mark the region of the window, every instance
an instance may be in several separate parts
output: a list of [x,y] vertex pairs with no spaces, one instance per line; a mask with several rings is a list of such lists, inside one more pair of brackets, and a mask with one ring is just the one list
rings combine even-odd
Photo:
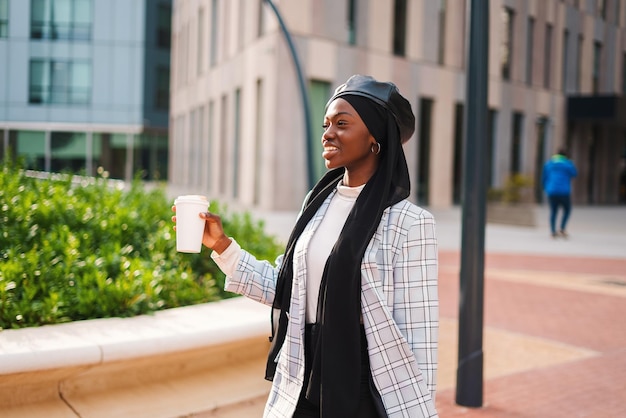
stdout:
[[210,67],[215,66],[217,62],[217,52],[218,30],[218,7],[217,0],[212,0],[211,4],[211,8],[210,41]]
[[563,39],[562,62],[562,78],[561,83],[562,91],[566,93],[567,87],[567,72],[569,56],[568,52],[569,48],[569,32],[566,28],[564,31]]
[[393,55],[404,56],[406,51],[406,27],[407,5],[407,0],[395,0],[394,9],[394,21],[393,44]]
[[30,35],[32,39],[90,40],[92,33],[92,0],[31,0],[31,20]]
[[596,41],[594,44],[593,72],[592,75],[592,90],[594,94],[600,93],[600,85],[601,81],[600,76],[602,53],[603,46],[600,42]]
[[[331,84],[325,81],[317,80],[311,80],[309,84],[309,95],[311,128],[312,130],[310,137],[313,142],[311,149],[318,149],[320,141],[324,131],[323,126],[325,111],[325,105],[331,92]],[[326,171],[325,162],[320,153],[316,152],[312,157],[313,170],[313,176],[317,179],[321,178]]]
[[551,73],[552,69],[551,66],[552,54],[553,32],[553,28],[551,24],[546,24],[546,30],[544,64],[544,88],[549,89],[551,85]]
[[258,206],[261,202],[261,197],[262,191],[261,187],[263,179],[262,171],[263,157],[263,141],[264,117],[263,113],[264,105],[264,87],[262,79],[258,79],[256,84],[255,123],[255,127],[254,142],[255,146],[254,153],[254,178],[253,199],[253,203]]
[[157,48],[168,49],[171,47],[171,23],[172,13],[171,6],[167,4],[159,4],[157,12]]
[[84,172],[86,168],[87,145],[87,139],[85,133],[69,132],[56,132],[52,131],[50,135],[50,149],[51,153],[50,164],[50,171],[55,172],[68,172],[77,173]]
[[[462,204],[463,168],[464,163],[463,156],[464,130],[464,105],[458,102],[455,107],[454,126],[454,153],[453,176],[453,204]],[[493,186],[493,167],[495,159],[494,153],[497,140],[497,111],[494,109],[489,109],[487,115],[485,150],[484,164],[486,165],[486,180],[489,187]]]
[[497,129],[498,117],[498,111],[495,109],[489,109],[488,113],[487,132],[487,155],[489,159],[488,161],[487,178],[487,183],[490,187],[494,185],[494,164],[496,160],[495,155],[496,145],[498,141]]
[[625,97],[626,95],[626,52],[623,52],[622,63],[622,93]]
[[35,59],[30,61],[30,66],[29,103],[34,104],[66,104],[75,105],[88,104],[91,99],[91,64],[84,61],[52,61]]
[[189,137],[186,132],[186,122],[187,114],[183,114],[173,119],[173,124],[172,131],[174,135],[174,140],[179,146],[181,150],[180,155],[176,156],[176,159],[173,172],[175,177],[179,178],[182,183],[185,184],[189,182],[189,179],[187,171],[187,167],[189,164],[190,159],[189,146]]
[[212,157],[212,153],[214,141],[215,123],[215,104],[213,100],[210,100],[208,110],[207,132],[206,143],[206,153],[203,158],[204,158],[205,164],[203,164],[205,170],[206,176],[208,183],[207,191],[211,191],[212,177],[211,172],[212,174],[211,167],[213,166]]
[[446,17],[447,5],[446,0],[440,0],[439,19],[439,35],[438,62],[440,65],[444,65],[445,53],[445,49]]
[[536,180],[534,183],[534,197],[537,203],[541,203],[543,200],[543,189],[541,181],[537,181],[542,178],[542,169],[546,158],[545,151],[548,140],[547,133],[548,135],[548,125],[549,121],[546,116],[538,116],[536,123],[536,143],[535,154],[534,175]]
[[132,168],[127,172],[133,157],[133,150],[130,150],[130,141],[134,142],[131,134],[103,132],[93,133],[92,140],[93,142],[90,166],[100,167],[108,173],[109,178],[122,179],[127,178],[127,174],[132,173]]
[[200,167],[199,162],[199,150],[197,146],[198,142],[196,127],[196,117],[197,113],[196,109],[191,109],[188,114],[188,136],[187,140],[188,150],[187,148],[188,158],[186,165],[187,183],[190,184],[196,185]]
[[142,133],[144,134],[130,136],[126,141],[131,141],[133,148],[131,155],[132,161],[131,173],[136,176],[140,172],[142,180],[162,180],[167,179],[168,171],[168,138],[167,134],[150,133]]
[[235,199],[239,197],[239,176],[241,169],[241,126],[242,122],[241,113],[241,89],[235,89],[234,100],[234,123],[233,130],[234,134],[233,149],[233,161],[232,168],[233,184],[232,195]]
[[203,107],[198,107],[191,111],[190,141],[191,149],[190,148],[192,159],[189,160],[190,172],[189,183],[196,186],[200,186],[203,179],[199,174],[200,174],[204,165],[202,158],[202,143],[203,139],[202,135],[203,123]]
[[453,204],[462,204],[463,168],[464,164],[463,163],[464,123],[464,105],[460,103],[455,104],[454,123],[454,148],[453,171]]
[[159,66],[156,70],[156,86],[155,103],[155,107],[159,110],[169,110],[169,98],[170,92],[169,88],[170,78],[170,68],[163,66]]
[[8,0],[0,0],[0,38],[4,38],[8,37]]
[[509,8],[503,8],[501,16],[502,22],[501,62],[501,75],[504,80],[510,80],[511,78],[512,61],[513,51],[513,31],[514,11]]
[[535,21],[534,17],[529,17],[528,20],[527,33],[526,56],[526,82],[528,85],[532,85],[533,59],[534,35]]
[[265,32],[265,25],[266,20],[265,13],[265,8],[264,6],[265,0],[258,0],[258,11],[257,32],[257,37],[262,37]]
[[348,19],[347,24],[348,28],[348,43],[351,45],[356,45],[356,29],[357,31],[356,22],[356,0],[348,0]]
[[228,146],[229,142],[227,120],[228,122],[228,99],[226,94],[221,97],[219,121],[219,142],[220,140],[219,149],[219,171],[218,181],[220,194],[224,195],[226,194],[227,180],[227,171],[225,166],[228,164]]
[[577,85],[577,89],[576,91],[580,93],[582,88],[582,74],[583,60],[583,56],[582,52],[583,52],[584,39],[583,35],[579,34],[578,38],[577,51],[577,77],[576,81]]
[[188,82],[190,74],[190,69],[186,64],[190,61],[190,56],[193,52],[190,50],[191,46],[191,24],[187,23],[184,27],[183,32],[183,47],[182,52],[184,65],[181,65],[182,81],[183,85],[186,85]]
[[606,0],[596,0],[596,14],[597,16],[602,18],[602,19],[606,20],[607,16],[606,15],[607,8],[606,7]]
[[207,133],[208,129],[207,122],[207,105],[203,105],[198,108],[197,122],[198,126],[197,129],[198,143],[196,152],[199,166],[198,165],[196,184],[201,188],[206,188],[207,184],[210,180],[209,169],[210,171],[210,164],[207,157],[209,154],[208,148]]
[[4,128],[4,130],[0,132],[0,160],[4,161],[6,157],[10,157],[14,160],[16,160],[16,137],[17,131],[11,130]]
[[510,174],[512,175],[521,173],[522,165],[522,139],[523,121],[524,117],[522,113],[514,112],[513,114],[512,135],[511,139],[510,170]]
[[588,204],[592,204],[596,203],[596,193],[594,193],[594,186],[600,173],[601,167],[599,167],[598,160],[597,158],[600,150],[600,146],[604,141],[603,135],[604,129],[602,129],[598,123],[592,125],[591,130],[591,135],[589,139],[588,138],[586,169],[587,167],[587,181],[586,188]]
[[417,172],[417,202],[422,205],[429,205],[430,158],[430,154],[432,130],[432,120],[434,104],[433,99],[427,98],[421,98],[419,105],[418,140],[418,154],[417,159],[418,163]]
[[247,18],[246,13],[247,11],[246,4],[248,0],[239,0],[236,12],[235,13],[238,17],[238,29],[236,34],[237,40],[237,50],[239,51],[243,50],[245,42],[246,22]]
[[16,131],[13,139],[11,143],[15,148],[13,151],[23,160],[25,169],[26,168],[40,171],[49,170],[49,157],[46,144],[46,133],[41,131]]
[[203,73],[204,67],[204,9],[200,7],[198,14],[197,37],[197,55],[196,53],[197,61],[197,74],[200,75]]

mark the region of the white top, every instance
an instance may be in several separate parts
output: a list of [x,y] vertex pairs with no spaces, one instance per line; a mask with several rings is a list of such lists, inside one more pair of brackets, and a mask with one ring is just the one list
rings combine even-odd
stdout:
[[364,186],[352,187],[345,186],[339,183],[337,187],[337,192],[333,197],[329,205],[328,209],[319,226],[311,239],[306,257],[308,276],[307,274],[306,293],[307,300],[306,307],[306,323],[317,323],[316,316],[320,286],[326,262],[339,236],[347,218],[355,202]]

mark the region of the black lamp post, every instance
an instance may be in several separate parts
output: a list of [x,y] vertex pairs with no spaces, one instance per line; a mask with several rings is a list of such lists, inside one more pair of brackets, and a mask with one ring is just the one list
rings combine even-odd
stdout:
[[482,406],[483,394],[483,310],[484,288],[484,246],[485,238],[487,173],[484,158],[487,153],[487,111],[489,0],[470,0],[468,62],[466,84],[464,160],[464,177],[462,207],[461,265],[460,278],[459,333],[456,403],[463,406],[478,407]]

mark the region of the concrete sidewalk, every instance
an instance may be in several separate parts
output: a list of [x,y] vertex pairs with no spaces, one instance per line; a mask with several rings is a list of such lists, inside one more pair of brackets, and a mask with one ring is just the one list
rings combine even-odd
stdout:
[[[588,256],[626,259],[626,205],[616,206],[586,206],[573,208],[567,227],[569,239],[553,239],[550,235],[548,206],[537,206],[535,210],[537,225],[533,227],[514,226],[488,223],[486,229],[485,249],[487,253],[503,253],[572,256]],[[459,207],[444,210],[432,209],[437,223],[437,231],[440,250],[460,250],[462,222],[462,213]]]
[[[537,227],[524,227],[490,224],[486,226],[485,291],[483,339],[484,365],[482,408],[470,408],[455,404],[458,336],[461,210],[457,208],[443,210],[431,209],[436,218],[440,255],[440,339],[437,407],[441,417],[569,417],[626,417],[626,267],[626,206],[604,207],[574,207],[568,227],[570,239],[553,239],[549,233],[547,208],[537,206]],[[218,410],[196,415],[203,417],[261,417],[265,398],[260,398],[227,410]],[[296,213],[257,214],[265,220],[267,231],[286,241],[295,219]]]
[[[626,205],[616,206],[590,206],[574,207],[567,228],[570,235],[568,239],[551,239],[549,225],[549,212],[547,206],[543,205],[535,208],[537,224],[535,227],[516,226],[487,223],[485,233],[485,252],[572,256],[591,256],[626,259]],[[462,223],[462,212],[459,206],[445,209],[427,208],[435,217],[440,250],[460,250]],[[267,232],[286,242],[297,217],[297,212],[255,212],[256,217],[265,221]]]

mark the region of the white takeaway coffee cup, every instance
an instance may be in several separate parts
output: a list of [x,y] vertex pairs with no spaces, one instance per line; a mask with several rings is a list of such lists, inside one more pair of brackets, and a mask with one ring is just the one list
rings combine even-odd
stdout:
[[176,208],[176,243],[178,252],[189,253],[201,253],[203,233],[204,233],[205,220],[199,217],[199,213],[208,211],[209,203],[206,196],[196,195],[183,195],[176,198],[174,203]]

